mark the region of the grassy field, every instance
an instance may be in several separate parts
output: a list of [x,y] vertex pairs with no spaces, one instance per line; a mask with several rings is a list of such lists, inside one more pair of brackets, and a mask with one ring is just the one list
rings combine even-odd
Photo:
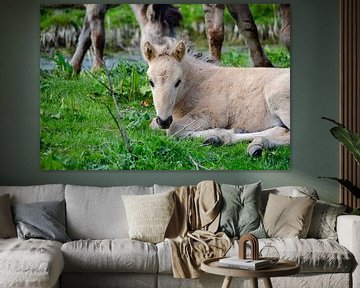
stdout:
[[[168,137],[161,131],[154,131],[149,128],[149,123],[155,115],[150,90],[147,83],[146,74],[146,65],[142,62],[132,62],[122,61],[108,72],[112,81],[116,98],[130,142],[131,151],[127,152],[118,128],[114,120],[115,114],[114,102],[107,88],[109,82],[106,71],[99,71],[95,75],[85,71],[78,75],[73,75],[71,66],[65,61],[61,54],[55,54],[54,59],[57,65],[54,71],[40,71],[41,105],[40,109],[41,121],[40,144],[41,168],[45,170],[186,170],[208,169],[213,170],[238,170],[289,169],[290,155],[290,147],[283,147],[264,152],[260,158],[250,158],[246,152],[247,143],[219,147],[203,146],[201,140],[191,139],[180,140],[175,138]],[[223,55],[223,65],[249,65],[250,61],[246,51],[244,55],[232,50]],[[290,66],[290,57],[284,49],[267,47],[273,52],[268,54],[273,62],[277,61],[283,66]]]

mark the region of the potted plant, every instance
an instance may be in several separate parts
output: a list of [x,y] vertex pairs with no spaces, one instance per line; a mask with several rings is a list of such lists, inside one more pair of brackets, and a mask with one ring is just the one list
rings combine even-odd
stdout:
[[[325,117],[321,117],[324,119],[336,124],[336,126],[330,129],[330,131],[334,138],[341,142],[345,147],[347,149],[351,152],[358,165],[360,165],[360,136],[354,132],[349,130],[342,124],[331,119]],[[360,188],[355,185],[347,179],[342,179],[334,177],[319,177],[322,178],[327,178],[338,182],[353,194],[356,198],[360,198]],[[353,209],[351,213],[356,215],[360,215],[360,207],[358,207]]]

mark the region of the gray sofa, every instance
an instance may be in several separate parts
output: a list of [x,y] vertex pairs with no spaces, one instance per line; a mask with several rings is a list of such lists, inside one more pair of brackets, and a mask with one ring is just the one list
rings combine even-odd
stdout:
[[[17,238],[0,239],[0,288],[21,287],[74,287],[78,288],[105,287],[167,287],[221,287],[223,277],[207,274],[197,279],[176,279],[172,278],[171,251],[169,245],[164,241],[157,244],[153,244],[129,239],[127,220],[122,195],[136,195],[160,193],[171,190],[173,187],[155,185],[151,187],[136,186],[98,187],[54,184],[55,185],[22,186],[0,186],[0,195],[10,194],[12,204],[46,201],[59,201],[65,199],[66,207],[67,234],[73,240],[64,244],[54,241],[36,239],[22,240]],[[360,216],[342,215],[337,218],[338,241],[327,239],[309,239],[274,238],[260,239],[260,247],[270,244],[276,247],[281,257],[296,261],[301,265],[301,273],[290,277],[272,278],[273,287],[360,287],[360,270],[357,264],[360,260]],[[268,193],[296,196],[290,186],[285,188],[269,189],[263,191],[263,201],[265,206]],[[232,288],[241,284],[248,288],[250,281],[243,279],[234,279]],[[236,255],[238,250],[236,241],[227,255]],[[263,281],[259,281],[261,287]]]

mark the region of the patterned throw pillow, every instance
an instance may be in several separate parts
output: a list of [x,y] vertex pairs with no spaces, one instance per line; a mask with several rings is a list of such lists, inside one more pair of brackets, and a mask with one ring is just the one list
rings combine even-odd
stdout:
[[4,195],[0,196],[0,238],[11,238],[16,237],[16,231],[12,216],[11,211],[10,197],[8,193]]
[[323,239],[328,239],[337,240],[336,224],[336,220],[338,216],[344,213],[347,208],[343,205],[336,204],[318,200],[315,205],[312,217],[310,228],[308,234],[308,238]]
[[126,212],[129,230],[129,238],[154,243],[161,242],[164,238],[167,227],[174,211],[175,203],[173,196],[174,191],[170,191],[170,192],[152,195],[126,195],[122,196]]
[[308,196],[304,197],[292,197],[269,194],[269,197],[264,216],[264,227],[269,237],[278,238],[292,238],[297,237],[302,238],[306,238],[310,225],[313,210],[316,200]]
[[266,234],[262,224],[260,213],[260,204],[261,182],[258,183],[240,186],[222,184],[221,188],[223,200],[220,218],[220,223],[218,231],[225,232],[230,237],[239,237],[244,234],[250,233],[259,238],[266,238]]

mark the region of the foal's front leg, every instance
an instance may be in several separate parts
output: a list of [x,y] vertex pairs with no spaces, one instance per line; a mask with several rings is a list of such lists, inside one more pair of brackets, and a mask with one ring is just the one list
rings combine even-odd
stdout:
[[250,133],[242,133],[233,129],[223,129],[221,128],[209,129],[201,131],[195,131],[190,134],[191,137],[194,137],[206,139],[204,143],[206,144],[219,145],[228,145],[233,144],[244,141],[251,141],[247,148],[248,154],[253,157],[261,155],[263,149],[268,149],[279,146],[286,145],[290,144],[290,132],[288,129],[278,126],[276,126],[263,131]]

